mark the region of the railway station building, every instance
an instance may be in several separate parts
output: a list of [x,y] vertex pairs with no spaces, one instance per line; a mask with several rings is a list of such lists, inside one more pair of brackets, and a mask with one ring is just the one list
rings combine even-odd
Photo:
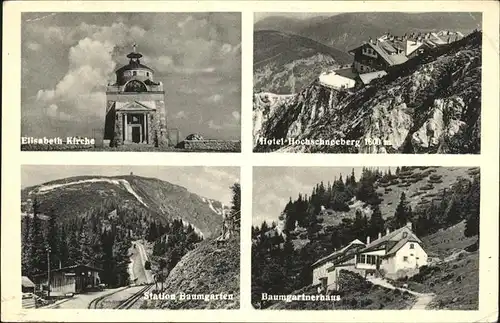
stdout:
[[[51,270],[50,275],[50,296],[67,296],[65,295],[84,293],[96,289],[101,282],[99,274],[102,272],[102,269],[89,265],[84,265],[80,264]],[[37,285],[47,285],[47,273],[34,276],[34,280]]]

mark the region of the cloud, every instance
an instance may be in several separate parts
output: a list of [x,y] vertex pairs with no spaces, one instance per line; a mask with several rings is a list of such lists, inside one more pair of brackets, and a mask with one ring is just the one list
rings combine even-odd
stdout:
[[174,70],[175,68],[173,64],[173,62],[172,57],[164,55],[163,55],[156,57],[150,57],[145,55],[141,61],[147,62],[148,65],[153,67],[156,71],[161,72],[170,72]]
[[28,42],[26,46],[27,46],[27,48],[33,51],[39,51],[41,48],[42,47],[39,43],[35,42]]
[[46,107],[44,112],[46,115],[59,120],[64,121],[68,121],[72,119],[72,117],[64,112],[59,110],[58,106],[54,104],[51,104],[47,107]]
[[222,129],[223,127],[220,125],[215,124],[215,123],[212,119],[208,121],[208,124],[207,122],[209,128],[213,130],[217,130],[218,131]]
[[233,111],[232,114],[233,118],[238,121],[241,119],[240,113],[237,111]]
[[174,118],[179,119],[186,119],[187,117],[187,116],[186,112],[181,110],[182,111],[180,111],[176,114],[175,114]]
[[79,41],[77,45],[72,47],[69,52],[69,70],[65,76],[58,82],[54,89],[43,90],[39,90],[37,94],[37,100],[42,104],[48,104],[67,105],[68,109],[73,108],[77,111],[84,111],[89,112],[93,115],[99,115],[103,113],[103,108],[105,101],[105,96],[103,89],[107,82],[108,75],[114,70],[115,64],[111,56],[114,46],[108,41],[102,42],[88,38]]
[[203,166],[203,172],[213,177],[217,180],[224,180],[232,182],[239,182],[239,176],[235,175],[233,170],[225,170],[221,168]]
[[211,96],[207,98],[207,101],[216,103],[219,102],[223,99],[223,95],[219,94],[215,94],[211,95]]

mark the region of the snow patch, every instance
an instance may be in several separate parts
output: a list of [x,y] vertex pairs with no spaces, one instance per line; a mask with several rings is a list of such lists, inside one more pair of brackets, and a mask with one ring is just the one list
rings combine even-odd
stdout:
[[206,200],[206,201],[208,204],[210,209],[214,212],[219,215],[222,215],[222,212],[217,210],[213,205],[211,200],[209,199]]
[[56,184],[42,185],[37,190],[38,193],[43,194],[49,191],[59,188],[74,185],[89,183],[104,182],[112,184],[119,186],[122,186],[131,194],[142,204],[148,208],[147,204],[143,200],[132,188],[130,184],[127,180],[123,179],[96,178],[92,179],[88,179],[75,181],[73,182]]
[[194,230],[197,234],[203,238],[204,238],[204,234],[203,233],[200,229],[196,227],[192,224],[188,222],[181,218],[178,219],[181,220],[183,224],[183,226],[188,227],[190,225]]

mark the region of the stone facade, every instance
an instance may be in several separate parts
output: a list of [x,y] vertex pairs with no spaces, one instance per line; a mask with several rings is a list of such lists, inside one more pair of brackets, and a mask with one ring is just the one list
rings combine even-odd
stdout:
[[177,147],[183,149],[197,151],[215,151],[236,152],[241,152],[241,141],[237,140],[185,140],[180,142]]
[[165,95],[162,82],[154,82],[154,70],[140,63],[141,54],[135,52],[135,47],[133,52],[126,56],[130,59],[130,63],[116,70],[116,83],[108,85],[106,93],[107,101],[104,138],[113,147],[131,144],[137,144],[158,147],[165,147],[169,145],[165,101]]

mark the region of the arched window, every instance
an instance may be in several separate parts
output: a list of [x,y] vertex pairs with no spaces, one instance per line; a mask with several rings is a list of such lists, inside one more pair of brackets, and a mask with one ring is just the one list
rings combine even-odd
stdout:
[[145,84],[137,80],[131,80],[125,87],[124,92],[147,92],[147,88]]

